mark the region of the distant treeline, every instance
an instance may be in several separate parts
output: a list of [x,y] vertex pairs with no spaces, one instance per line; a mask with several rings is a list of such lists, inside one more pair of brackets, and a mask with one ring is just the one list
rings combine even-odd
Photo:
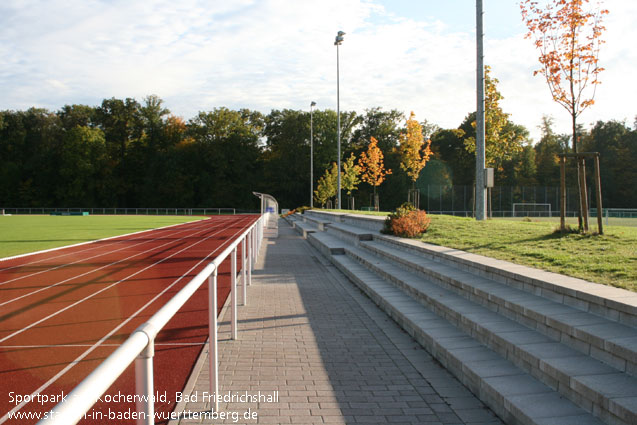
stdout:
[[[0,207],[234,207],[242,209],[257,209],[258,202],[251,192],[258,191],[274,195],[282,207],[292,208],[310,203],[310,111],[273,110],[267,115],[247,109],[233,110],[222,107],[201,113],[187,121],[171,114],[158,97],[150,95],[140,103],[134,99],[105,99],[100,106],[68,105],[55,112],[33,108],[23,111],[0,111]],[[365,151],[372,135],[377,139],[385,157],[385,166],[394,171],[379,188],[382,209],[392,209],[406,201],[411,182],[399,166],[400,160],[396,148],[406,120],[403,112],[372,107],[363,114],[341,112],[342,158]],[[550,117],[542,122],[542,138],[534,146],[529,142],[527,129],[507,121],[503,130],[515,135],[500,147],[500,160],[495,161],[497,186],[559,186],[558,153],[563,152],[570,137],[552,132]],[[604,202],[607,207],[637,207],[637,130],[617,121],[600,122],[589,131],[581,130],[580,151],[600,151]],[[434,155],[421,174],[416,185],[472,185],[474,180],[475,158],[469,145],[476,132],[472,124],[475,114],[470,113],[457,129],[441,129],[425,120],[422,124],[425,137],[429,137]],[[313,113],[314,167],[314,184],[337,157],[336,111],[316,109]],[[369,205],[371,186],[361,183],[355,194],[358,206]],[[574,176],[569,184],[577,185]]]

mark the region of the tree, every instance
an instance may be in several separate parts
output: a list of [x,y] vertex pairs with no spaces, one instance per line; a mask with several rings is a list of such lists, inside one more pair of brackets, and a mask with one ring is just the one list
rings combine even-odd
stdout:
[[552,128],[553,122],[553,118],[544,115],[540,126],[541,132],[541,138],[534,148],[536,152],[536,171],[538,183],[543,186],[559,186],[560,182],[560,167],[558,154],[565,152],[568,142],[567,136],[555,134]]
[[588,151],[600,152],[600,166],[601,172],[605,177],[602,182],[603,204],[618,208],[631,208],[637,204],[637,187],[634,183],[637,179],[637,131],[631,129],[623,122],[613,120],[606,122],[598,121],[592,128],[590,133],[582,137],[582,147]]
[[353,138],[355,147],[364,148],[372,136],[380,140],[379,147],[385,152],[391,152],[398,144],[401,131],[399,125],[404,119],[404,114],[396,110],[383,111],[381,107],[366,109],[365,115],[360,118],[360,126],[354,133]]
[[317,188],[314,193],[316,202],[324,207],[329,199],[335,197],[337,193],[337,175],[338,171],[336,162],[332,162],[331,168],[326,169],[324,175],[319,179],[317,184]]
[[[444,175],[436,176],[431,182],[431,184],[459,185],[471,185],[475,175],[475,160],[464,146],[465,131],[459,128],[457,129],[445,129],[439,130],[432,135],[432,148],[435,158],[429,163],[443,162],[445,166],[438,164],[440,169],[444,169]],[[428,175],[432,172],[429,170],[424,173]]]
[[378,211],[378,200],[376,192],[377,187],[381,185],[386,177],[392,173],[391,169],[385,169],[383,161],[384,155],[378,146],[378,141],[373,137],[371,136],[367,151],[362,152],[358,162],[362,173],[361,177],[363,181],[374,187],[374,199],[375,207]]
[[[502,172],[504,163],[511,160],[514,156],[522,151],[522,143],[524,139],[524,133],[515,130],[519,129],[509,121],[509,114],[504,112],[498,102],[504,98],[497,89],[498,79],[490,77],[490,67],[485,65],[485,167],[492,167],[497,171]],[[471,125],[473,130],[471,136],[465,139],[465,147],[469,153],[475,153],[476,148],[475,131],[476,126],[475,115],[473,115]]]
[[357,189],[358,185],[361,181],[359,177],[361,171],[361,167],[355,163],[355,157],[354,153],[351,153],[349,158],[343,163],[343,170],[341,174],[342,185],[342,189],[346,191],[347,194],[351,201],[350,209],[355,209],[354,204],[354,200],[352,197],[352,192]]
[[[540,74],[544,76],[554,100],[569,112],[572,122],[572,151],[577,154],[577,117],[586,109],[594,104],[595,88],[600,83],[599,75],[603,68],[599,66],[599,50],[604,41],[600,38],[605,28],[602,24],[603,16],[609,11],[601,8],[598,2],[595,8],[589,7],[589,0],[550,0],[544,9],[537,5],[537,1],[523,0],[520,4],[523,20],[529,30],[525,38],[534,38],[536,47],[540,51],[539,61],[541,66],[533,75]],[[582,211],[585,201],[584,192],[580,190],[579,228],[583,230]],[[579,159],[577,162],[578,174],[581,167]]]
[[425,166],[427,162],[432,155],[431,147],[431,141],[429,138],[425,143],[421,126],[415,118],[414,112],[411,112],[410,117],[406,122],[406,130],[399,136],[399,146],[398,151],[401,158],[400,166],[406,173],[412,182],[412,189],[421,171]]
[[261,191],[263,175],[260,169],[262,155],[259,145],[259,134],[254,128],[259,126],[260,114],[250,114],[221,107],[209,112],[200,112],[196,118],[190,119],[188,133],[195,140],[192,147],[185,146],[186,157],[190,157],[191,161],[182,165],[183,172],[189,176],[188,185],[193,194],[196,205],[218,206],[237,205],[249,206],[253,201],[252,190]]
[[59,176],[55,190],[56,198],[60,205],[77,205],[94,207],[103,205],[100,195],[109,190],[105,185],[104,173],[106,172],[107,160],[104,134],[100,129],[83,126],[75,126],[64,135],[58,154],[57,165]]

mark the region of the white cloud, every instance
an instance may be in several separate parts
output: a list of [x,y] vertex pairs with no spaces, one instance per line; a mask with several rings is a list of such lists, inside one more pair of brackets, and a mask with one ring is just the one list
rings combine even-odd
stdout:
[[[341,110],[362,110],[375,106],[398,109],[446,127],[457,127],[468,113],[475,110],[475,30],[421,15],[406,17],[388,13],[376,0],[243,0],[223,1],[185,0],[179,1],[83,0],[17,1],[5,0],[0,5],[0,109],[22,109],[37,105],[55,110],[68,103],[99,104],[103,98],[160,95],[172,111],[189,119],[199,111],[221,106],[250,108],[267,112],[276,108],[308,109],[312,99],[322,108],[336,109],[336,50],[332,42],[338,29],[347,32],[341,49]],[[568,114],[552,102],[544,80],[531,74],[537,62],[532,43],[516,33],[502,39],[500,31],[486,29],[485,54],[505,98],[503,106],[515,122],[526,126],[536,138],[542,113],[555,116],[557,131],[568,132]],[[637,58],[631,47],[636,31],[631,24],[637,14],[636,2],[609,0],[608,34],[601,59],[605,70],[595,106],[582,117],[583,121],[630,118],[636,113],[629,106],[637,94],[630,78]],[[517,4],[508,0],[497,0],[492,6],[500,17],[520,20]],[[519,28],[509,23],[502,28]]]

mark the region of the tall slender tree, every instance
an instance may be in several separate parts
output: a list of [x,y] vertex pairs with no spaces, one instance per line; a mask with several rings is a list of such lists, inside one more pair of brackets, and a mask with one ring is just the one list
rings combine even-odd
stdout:
[[359,159],[359,165],[362,171],[361,177],[363,181],[374,187],[374,201],[375,207],[378,211],[379,205],[376,191],[378,186],[380,186],[386,178],[386,176],[392,173],[391,169],[386,169],[383,162],[384,155],[378,146],[378,141],[373,137],[371,136],[367,151],[362,152]]
[[421,171],[425,166],[432,155],[431,147],[431,140],[424,141],[424,137],[421,124],[415,118],[414,112],[412,111],[409,118],[406,122],[406,128],[399,138],[399,146],[398,151],[401,158],[400,166],[406,173],[412,182],[412,190],[415,189],[415,183],[419,176]]
[[354,153],[351,153],[349,157],[343,164],[343,170],[341,174],[342,186],[343,190],[345,190],[347,194],[349,199],[348,201],[350,209],[355,209],[353,193],[358,187],[358,185],[361,181],[359,176],[361,172],[361,167],[355,163],[356,159]]
[[[520,6],[523,20],[529,30],[526,37],[534,39],[536,47],[539,51],[540,68],[534,72],[534,75],[540,74],[544,76],[554,100],[569,112],[572,122],[572,147],[574,154],[578,151],[577,119],[584,110],[593,105],[596,88],[600,82],[599,75],[604,69],[598,65],[600,48],[604,42],[601,37],[605,28],[602,24],[603,17],[609,11],[602,8],[598,1],[593,6],[589,0],[550,0],[543,9],[535,0],[522,0]],[[584,194],[580,191],[579,228],[583,229],[582,212],[582,204],[586,202]],[[578,174],[581,167],[579,159],[577,162]],[[577,184],[584,180],[580,177]]]
[[[515,130],[515,126],[509,121],[509,114],[504,112],[499,103],[503,98],[502,94],[497,90],[498,79],[491,77],[491,71],[489,66],[485,66],[485,166],[492,167],[497,171],[503,171],[503,164],[507,161],[511,160],[514,156],[522,151],[524,135]],[[469,153],[474,153],[476,149],[475,135],[465,138],[465,147]],[[475,132],[476,125],[475,116],[473,116],[471,125]]]

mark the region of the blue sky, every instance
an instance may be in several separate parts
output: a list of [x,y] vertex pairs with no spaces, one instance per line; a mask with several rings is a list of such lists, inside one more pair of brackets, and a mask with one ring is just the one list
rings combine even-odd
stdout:
[[[475,107],[475,0],[179,0],[3,0],[0,4],[0,109],[23,109],[34,106],[56,110],[69,103],[97,105],[106,97],[134,97],[141,101],[146,95],[157,94],[174,114],[190,119],[199,111],[220,107],[257,109],[265,113],[277,108],[308,109],[311,101],[316,101],[318,109],[336,109],[336,50],[332,42],[338,30],[347,32],[341,50],[341,109],[361,112],[370,107],[394,108],[448,128],[456,128]],[[532,76],[538,58],[531,41],[525,39],[517,0],[484,0],[485,57],[504,97],[502,106],[514,122],[526,126],[537,141],[542,114],[554,116],[556,131],[569,132],[569,115],[552,101],[543,78]],[[601,61],[605,69],[594,107],[582,114],[581,122],[587,125],[598,120],[618,119],[633,123],[637,90],[633,77],[637,60],[633,40],[637,39],[637,1],[605,0],[605,6],[610,10]]]

